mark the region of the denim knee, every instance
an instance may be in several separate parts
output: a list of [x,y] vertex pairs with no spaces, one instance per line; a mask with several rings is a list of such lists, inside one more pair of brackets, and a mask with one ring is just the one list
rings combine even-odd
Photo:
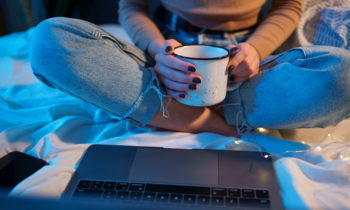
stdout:
[[96,25],[81,20],[65,18],[51,18],[40,23],[35,30],[30,45],[30,62],[34,73],[41,81],[50,86],[60,90],[99,108],[106,110],[120,120],[126,120],[141,126],[146,125],[159,108],[163,106],[162,102],[162,98],[165,94],[165,90],[159,83],[153,69],[146,65],[146,57],[142,51],[116,38]]
[[[225,99],[226,105],[239,103],[239,106],[225,106],[225,116],[230,118],[227,122],[233,125],[239,125],[244,124],[251,128],[262,127],[274,129],[284,129],[318,127],[325,127],[335,125],[348,116],[350,112],[350,81],[349,58],[349,52],[340,48],[317,46],[310,46],[293,49],[269,61],[261,66],[259,74],[250,80],[242,84],[239,89],[227,95],[230,99]],[[228,113],[233,110],[233,114]]]

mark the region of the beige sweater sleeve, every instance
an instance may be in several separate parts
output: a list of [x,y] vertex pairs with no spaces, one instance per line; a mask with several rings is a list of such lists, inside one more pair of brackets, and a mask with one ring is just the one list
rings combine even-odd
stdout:
[[302,4],[301,0],[272,0],[272,6],[271,11],[263,21],[257,28],[247,41],[249,43],[256,48],[260,55],[261,59],[264,59],[280,46],[292,33],[296,28],[301,16],[302,10]]
[[145,52],[150,42],[156,38],[163,37],[161,33],[157,27],[151,19],[148,8],[148,0],[120,0],[119,5],[119,21],[128,34],[134,42],[136,46],[137,46]]

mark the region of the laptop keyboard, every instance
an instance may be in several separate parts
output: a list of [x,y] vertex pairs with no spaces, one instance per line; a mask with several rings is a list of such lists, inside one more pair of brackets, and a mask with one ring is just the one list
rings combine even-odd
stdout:
[[89,199],[122,202],[131,202],[164,203],[193,205],[212,206],[240,207],[249,208],[258,208],[269,209],[270,205],[269,194],[268,190],[256,189],[227,188],[215,187],[186,186],[143,183],[123,182],[97,181],[93,180],[80,180],[80,181],[72,197],[75,200]]

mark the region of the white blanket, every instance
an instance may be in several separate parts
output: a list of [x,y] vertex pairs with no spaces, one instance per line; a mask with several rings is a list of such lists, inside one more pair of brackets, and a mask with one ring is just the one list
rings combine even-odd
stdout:
[[[11,196],[48,196],[54,198],[59,198],[74,172],[81,157],[88,146],[92,144],[156,146],[171,148],[194,148],[244,150],[257,150],[254,146],[249,146],[242,144],[234,144],[233,139],[210,133],[195,134],[175,132],[149,132],[130,126],[128,131],[126,122],[118,122],[108,113],[86,104],[54,89],[47,87],[38,81],[32,74],[28,59],[28,43],[32,30],[23,33],[15,34],[0,38],[0,157],[12,151],[19,151],[45,160],[50,163],[22,182],[11,192]],[[287,209],[350,209],[350,201],[349,158],[339,159],[340,154],[350,150],[349,146],[338,144],[321,150],[321,152],[313,151],[302,153],[287,153],[283,159],[276,155],[275,167],[281,187],[281,195]],[[350,120],[348,120],[331,129],[300,129],[296,131],[297,135],[289,135],[299,141],[303,141],[314,146],[333,141],[333,138],[350,139]],[[278,131],[265,131],[254,138],[260,138],[259,145],[269,152],[278,153],[288,150],[298,150],[308,147],[303,144],[281,140]],[[115,36],[125,32],[116,26],[108,26],[113,28]]]

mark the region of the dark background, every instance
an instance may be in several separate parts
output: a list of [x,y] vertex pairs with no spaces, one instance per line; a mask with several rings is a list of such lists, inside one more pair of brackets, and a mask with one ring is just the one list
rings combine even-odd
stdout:
[[98,24],[118,23],[118,4],[119,0],[0,0],[0,36],[2,36],[14,32],[24,31],[36,25],[41,21],[47,18],[60,16],[77,18],[86,20],[93,23]]

